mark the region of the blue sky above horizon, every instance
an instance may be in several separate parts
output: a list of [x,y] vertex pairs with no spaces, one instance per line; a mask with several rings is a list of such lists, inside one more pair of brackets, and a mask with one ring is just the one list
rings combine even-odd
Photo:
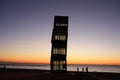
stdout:
[[0,61],[10,61],[21,62],[19,61],[28,62],[45,62],[49,63],[50,58],[51,46],[51,36],[53,27],[54,17],[56,15],[65,16],[69,16],[69,24],[68,45],[68,53],[67,57],[68,63],[88,64],[92,64],[96,63],[101,64],[120,64],[120,28],[120,1],[118,0],[1,0],[0,3],[0,11],[1,9],[0,18]]

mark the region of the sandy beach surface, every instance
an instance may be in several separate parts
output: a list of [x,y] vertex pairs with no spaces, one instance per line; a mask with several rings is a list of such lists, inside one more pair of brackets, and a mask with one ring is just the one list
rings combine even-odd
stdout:
[[99,72],[87,72],[89,73],[85,72],[77,72],[69,71],[65,73],[52,73],[48,70],[40,70],[24,69],[8,69],[0,68],[0,80],[120,80],[120,73],[115,73]]

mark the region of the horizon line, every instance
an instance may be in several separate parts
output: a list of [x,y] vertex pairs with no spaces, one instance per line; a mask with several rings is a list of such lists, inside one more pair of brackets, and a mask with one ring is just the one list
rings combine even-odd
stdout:
[[[0,62],[0,64],[51,64],[49,63],[36,63],[24,62]],[[74,63],[69,63],[66,65],[104,65],[108,66],[106,65],[111,66],[120,66],[120,64],[86,64]]]

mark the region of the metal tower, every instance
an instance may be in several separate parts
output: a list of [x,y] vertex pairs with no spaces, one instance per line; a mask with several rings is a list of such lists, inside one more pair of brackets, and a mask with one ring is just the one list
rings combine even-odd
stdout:
[[52,40],[51,41],[52,45],[51,52],[51,72],[66,72],[67,70],[67,59],[66,61],[67,53],[67,46],[68,32],[68,16],[55,16],[54,19],[54,26],[52,34]]

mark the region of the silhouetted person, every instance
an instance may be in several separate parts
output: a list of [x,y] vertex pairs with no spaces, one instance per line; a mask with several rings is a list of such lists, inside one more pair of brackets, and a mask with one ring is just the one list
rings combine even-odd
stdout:
[[82,72],[84,72],[84,67],[82,67]]
[[88,72],[88,67],[86,67],[86,72]]
[[3,68],[6,69],[6,66],[4,64]]
[[77,66],[77,72],[79,72],[79,68]]

